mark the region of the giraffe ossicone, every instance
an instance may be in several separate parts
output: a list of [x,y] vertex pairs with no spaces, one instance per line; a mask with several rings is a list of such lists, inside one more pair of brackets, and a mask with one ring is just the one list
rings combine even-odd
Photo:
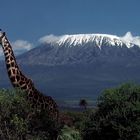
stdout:
[[5,32],[2,32],[1,28],[0,31],[0,43],[2,46],[5,57],[5,61],[7,69],[7,72],[10,80],[14,88],[15,87],[20,88],[20,89],[25,91],[27,93],[27,97],[31,103],[32,104],[36,106],[40,106],[42,109],[46,109],[51,116],[52,114],[52,118],[57,119],[59,114],[58,107],[55,101],[50,96],[46,96],[39,92],[35,87],[31,79],[27,78],[22,72],[19,68],[18,64],[17,64],[15,56],[10,43],[7,37],[6,36]]

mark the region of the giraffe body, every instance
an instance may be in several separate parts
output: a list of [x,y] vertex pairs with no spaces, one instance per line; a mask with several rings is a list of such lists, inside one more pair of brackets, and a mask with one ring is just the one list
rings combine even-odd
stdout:
[[41,93],[35,88],[33,83],[31,79],[27,78],[24,74],[22,74],[21,70],[20,70],[15,57],[11,46],[10,43],[7,38],[5,34],[5,32],[0,32],[0,43],[2,46],[5,57],[5,61],[7,69],[7,72],[10,80],[14,88],[19,88],[27,93],[27,97],[29,101],[30,101],[33,106],[39,106],[43,109],[46,109],[49,113],[54,119],[58,119],[58,109],[57,105],[53,99],[49,96],[45,96]]

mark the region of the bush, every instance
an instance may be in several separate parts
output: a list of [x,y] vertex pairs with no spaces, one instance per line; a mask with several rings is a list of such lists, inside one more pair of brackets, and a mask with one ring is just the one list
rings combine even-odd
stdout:
[[62,130],[61,131],[60,135],[58,136],[58,140],[81,140],[81,136],[78,130],[76,130],[73,128],[67,127],[69,126],[64,126]]
[[130,84],[126,84],[119,87],[120,88],[109,89],[104,91],[103,95],[99,98],[98,103],[98,107],[95,113],[92,114],[89,118],[85,125],[85,127],[82,132],[83,138],[85,140],[92,140],[90,139],[99,140],[126,140],[131,139],[136,140],[140,139],[140,86],[138,86]]
[[82,130],[84,126],[87,119],[89,118],[90,114],[93,114],[91,113],[95,111],[94,110],[88,109],[84,111],[66,111],[63,113],[67,115],[65,116],[69,116],[72,120],[72,126],[76,129],[80,131]]
[[8,90],[2,89],[4,90],[0,90],[0,113],[0,139],[6,139],[17,140],[26,139],[30,140],[34,139],[41,140],[51,140],[55,137],[53,136],[57,136],[60,130],[60,128],[56,121],[52,120],[48,115],[47,111],[42,111],[39,107],[37,108],[32,108],[27,100],[26,101],[25,94],[19,90]]

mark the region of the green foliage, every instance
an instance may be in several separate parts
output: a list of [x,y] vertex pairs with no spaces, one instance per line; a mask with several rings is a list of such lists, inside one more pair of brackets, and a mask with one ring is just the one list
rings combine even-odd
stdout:
[[118,88],[110,89],[104,91],[103,95],[99,98],[98,103],[98,107],[95,113],[92,114],[87,121],[83,130],[83,136],[84,140],[91,140],[91,138],[95,140],[113,140],[111,139],[118,140],[126,140],[131,139],[136,140],[140,139],[140,86],[136,86],[131,84],[125,84]]
[[37,108],[32,108],[29,103],[26,99],[25,94],[19,90],[6,90],[2,89],[4,90],[0,90],[0,135],[0,139],[20,140],[24,139],[33,140],[51,140],[56,136],[58,135],[60,128],[56,121],[51,119],[48,115],[47,111],[42,111],[39,107]]
[[39,108],[32,108],[26,99],[25,94],[19,90],[0,90],[0,139],[23,140],[21,139],[36,140],[56,140],[57,135],[59,140],[93,140],[91,139],[98,140],[130,140],[128,139],[139,140],[140,138],[140,86],[130,84],[126,84],[116,88],[105,90],[98,100],[98,104],[96,110],[87,109],[82,112],[74,111],[64,111],[61,113],[65,116],[62,117],[65,118],[69,125],[69,127],[65,125],[63,128],[60,128],[60,124],[59,124],[48,115],[47,111],[43,111]]
[[61,131],[60,135],[58,136],[58,140],[81,140],[82,139],[79,132],[76,130],[67,126],[64,126],[64,127]]
[[87,119],[89,118],[90,114],[92,114],[93,110],[89,109],[86,110],[82,112],[74,111],[69,111],[65,112],[65,114],[72,118],[73,122],[73,127],[78,130],[81,131],[83,128]]

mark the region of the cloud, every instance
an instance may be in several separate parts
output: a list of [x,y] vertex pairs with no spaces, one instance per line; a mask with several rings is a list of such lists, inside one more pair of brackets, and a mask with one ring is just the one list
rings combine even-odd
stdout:
[[33,44],[27,41],[23,40],[16,40],[16,41],[11,43],[11,44],[16,55],[19,55],[23,53],[32,49],[33,48]]
[[51,35],[47,35],[43,37],[42,36],[39,40],[40,43],[52,43],[57,41],[63,36],[56,36],[52,34]]
[[[27,42],[29,41],[21,40],[17,40],[11,43],[14,53],[16,56],[21,54],[32,49],[34,47],[32,43]],[[4,57],[3,51],[1,46],[0,53],[0,60],[4,58],[3,55]]]
[[119,37],[124,41],[130,43],[132,43],[136,45],[140,46],[140,36],[134,36],[130,33],[132,32],[127,32],[123,37]]

